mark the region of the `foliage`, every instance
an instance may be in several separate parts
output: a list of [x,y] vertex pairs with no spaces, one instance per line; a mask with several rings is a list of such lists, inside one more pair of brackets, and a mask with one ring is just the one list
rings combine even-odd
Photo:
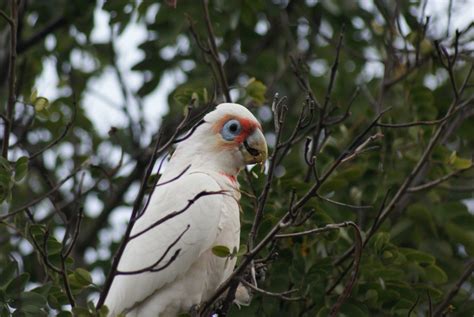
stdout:
[[[97,299],[125,228],[113,220],[130,212],[152,151],[157,132],[148,129],[143,101],[176,73],[185,79],[168,95],[168,112],[163,119],[160,146],[172,138],[183,115],[192,114],[188,129],[204,110],[224,100],[229,91],[233,101],[247,105],[261,120],[272,151],[289,139],[288,148],[282,146],[274,157],[273,175],[254,242],[252,230],[259,204],[255,197],[266,191],[270,168],[261,174],[258,166],[238,178],[242,186],[242,244],[248,245],[248,252],[215,245],[213,252],[220,257],[237,256],[241,264],[255,244],[266,237],[298,199],[305,197],[312,186],[318,187],[296,211],[309,219],[300,225],[286,227],[279,234],[294,233],[335,224],[344,224],[313,234],[274,239],[254,256],[265,264],[258,274],[259,287],[278,296],[255,292],[250,307],[231,307],[230,316],[328,316],[355,272],[357,277],[349,297],[343,301],[339,314],[347,316],[403,316],[432,315],[473,316],[474,216],[464,204],[472,197],[474,126],[472,66],[472,23],[458,33],[437,29],[435,23],[425,20],[422,1],[375,1],[371,7],[361,1],[209,1],[209,11],[214,37],[210,35],[201,1],[176,1],[176,8],[152,1],[36,1],[20,1],[18,13],[17,55],[15,65],[14,114],[8,115],[9,82],[11,24],[0,16],[0,101],[3,107],[1,132],[9,119],[12,125],[8,151],[0,159],[0,316],[72,316],[107,315],[106,306],[97,311],[91,299]],[[83,102],[96,88],[93,81],[108,72],[112,72],[120,86],[116,108],[127,121],[104,134],[96,129],[93,106]],[[117,39],[136,23],[146,29],[147,37],[139,46],[142,57],[132,68],[143,80],[138,88],[128,87],[118,61]],[[44,69],[46,60],[54,61],[59,96],[49,96],[36,89],[36,80]],[[110,38],[104,42],[93,41],[94,10],[109,14]],[[356,235],[345,222],[352,221],[360,228],[363,244],[359,270],[354,271]],[[8,18],[12,1],[2,1],[0,8]],[[77,54],[92,61],[89,68],[77,63]],[[306,126],[295,131],[302,111]],[[272,110],[273,94],[279,94],[279,106]],[[281,295],[292,288],[298,292]],[[371,124],[370,132],[361,134]]]

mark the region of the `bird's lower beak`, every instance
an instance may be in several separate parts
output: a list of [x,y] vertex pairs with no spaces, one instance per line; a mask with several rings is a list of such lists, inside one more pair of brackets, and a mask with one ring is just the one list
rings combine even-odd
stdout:
[[263,134],[260,129],[256,129],[252,134],[248,136],[246,140],[243,143],[241,147],[241,151],[243,155],[245,164],[249,164],[262,163],[267,159],[267,145]]

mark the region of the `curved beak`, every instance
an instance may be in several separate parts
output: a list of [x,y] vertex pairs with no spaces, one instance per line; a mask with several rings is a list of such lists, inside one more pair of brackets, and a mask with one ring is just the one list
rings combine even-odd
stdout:
[[266,141],[262,132],[260,129],[255,129],[255,131],[246,138],[242,144],[240,148],[244,158],[244,162],[247,164],[264,163],[267,158],[267,146]]

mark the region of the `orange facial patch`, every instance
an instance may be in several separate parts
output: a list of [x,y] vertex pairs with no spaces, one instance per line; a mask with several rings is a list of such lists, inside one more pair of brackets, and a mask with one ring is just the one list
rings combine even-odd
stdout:
[[235,138],[232,142],[235,142],[240,144],[243,143],[246,138],[257,129],[262,129],[260,123],[246,118],[243,118],[230,115],[226,115],[221,119],[214,124],[213,129],[215,133],[220,133],[223,126],[227,121],[234,119],[239,121],[241,125],[241,130],[239,134]]

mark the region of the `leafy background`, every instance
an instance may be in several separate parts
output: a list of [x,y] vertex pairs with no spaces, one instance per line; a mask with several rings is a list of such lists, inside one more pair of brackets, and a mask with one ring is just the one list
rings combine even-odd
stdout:
[[[96,314],[92,300],[96,300],[123,232],[151,151],[149,144],[159,127],[170,137],[190,101],[199,110],[222,101],[216,66],[200,48],[194,35],[205,41],[207,34],[202,5],[198,0],[170,2],[117,0],[111,1],[21,1],[19,15],[16,104],[9,157],[1,159],[0,190],[0,316],[35,316],[54,314],[70,316],[71,302],[66,293],[65,277],[76,302],[75,315]],[[232,100],[248,106],[261,120],[271,149],[276,143],[270,106],[274,93],[287,97],[288,113],[282,136],[288,139],[308,94],[297,77],[305,78],[316,99],[324,102],[340,34],[345,29],[337,72],[330,98],[331,117],[342,117],[355,91],[359,91],[345,120],[325,128],[326,141],[317,160],[317,169],[322,172],[382,109],[391,108],[380,120],[388,124],[441,119],[455,98],[451,79],[460,87],[472,65],[473,15],[468,13],[472,1],[451,1],[439,6],[426,1],[213,1],[208,5]],[[450,316],[471,316],[474,309],[472,269],[465,271],[474,254],[474,214],[466,207],[473,195],[472,150],[474,146],[474,119],[471,78],[458,102],[465,102],[465,108],[453,117],[416,182],[423,184],[460,170],[464,171],[434,187],[407,195],[364,248],[358,278],[350,297],[341,308],[342,316],[428,315],[441,304],[464,272],[467,276],[443,311]],[[339,167],[318,192],[322,197],[360,207],[340,206],[315,197],[304,208],[315,212],[300,230],[351,220],[358,224],[364,237],[372,226],[387,193],[389,197],[404,182],[433,135],[436,124],[394,128],[376,127],[383,136],[370,144],[372,148]],[[276,246],[278,255],[270,262],[260,287],[276,293],[296,288],[300,301],[287,301],[256,293],[250,307],[232,307],[231,316],[263,315],[326,316],[345,284],[337,279],[351,261],[336,261],[355,243],[349,228],[326,233],[279,240]],[[259,232],[261,238],[286,211],[292,190],[301,197],[314,181],[308,180],[303,138],[279,161]],[[9,25],[0,18],[0,100],[5,107],[8,93]],[[440,41],[451,57],[454,53],[455,26],[463,30],[451,78],[434,40]],[[254,201],[243,195],[242,244],[246,241],[253,219]],[[255,168],[252,183],[257,192],[262,192],[265,178]],[[239,178],[245,192],[251,192],[246,176]],[[1,2],[0,9],[8,13],[10,0]],[[5,219],[1,216],[19,208],[21,212]],[[36,196],[44,199],[25,208]],[[430,14],[432,18],[424,31],[424,20]],[[72,176],[57,190],[53,190],[68,176]],[[128,48],[138,41],[138,49]]]

